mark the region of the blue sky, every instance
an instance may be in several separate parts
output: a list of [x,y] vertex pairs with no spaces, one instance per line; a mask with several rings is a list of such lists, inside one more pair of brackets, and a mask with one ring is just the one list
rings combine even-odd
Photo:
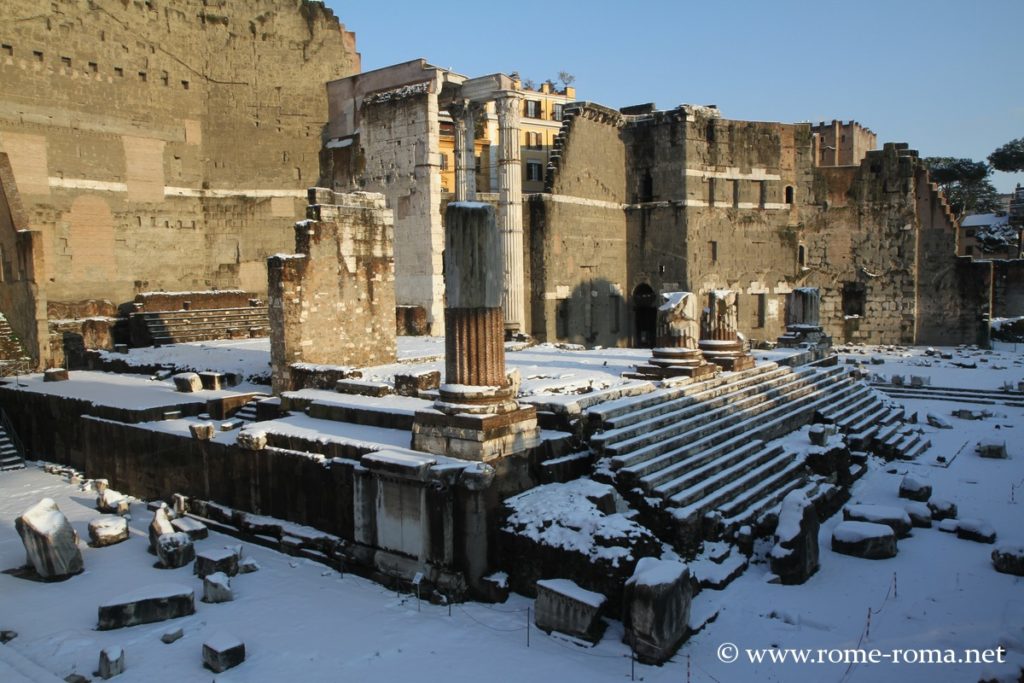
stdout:
[[[717,104],[726,118],[793,122],[853,118],[875,131],[881,141],[906,141],[923,155],[983,158],[1010,139],[1024,136],[1024,0],[905,0],[842,2],[653,0],[636,2],[549,0],[502,2],[449,0],[372,2],[326,1],[349,30],[355,31],[364,71],[419,57],[468,75],[515,71],[539,83],[565,69],[575,75],[578,97],[614,107],[653,101],[664,110],[683,103]],[[1003,193],[1024,182],[1024,174],[996,174],[992,181]]]

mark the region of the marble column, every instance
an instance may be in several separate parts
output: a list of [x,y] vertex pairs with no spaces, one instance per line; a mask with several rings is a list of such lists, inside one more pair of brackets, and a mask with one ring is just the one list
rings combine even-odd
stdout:
[[452,118],[454,126],[455,186],[455,201],[475,201],[476,197],[475,131],[475,114],[478,106],[466,100],[452,102],[448,107],[448,111]]
[[520,116],[522,104],[522,93],[515,91],[502,91],[495,100],[499,130],[498,192],[499,196],[497,220],[502,239],[505,279],[504,302],[504,324],[506,331],[523,331],[525,324],[522,203],[522,186],[520,144]]

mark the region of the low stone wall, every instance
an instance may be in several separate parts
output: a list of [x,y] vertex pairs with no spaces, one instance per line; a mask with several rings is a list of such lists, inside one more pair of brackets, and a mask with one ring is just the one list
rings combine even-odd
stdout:
[[261,296],[240,290],[213,290],[209,291],[175,292],[145,292],[136,295],[134,299],[134,311],[142,312],[178,311],[186,308],[186,303],[189,309],[213,309],[247,307],[251,305],[251,300],[260,298]]

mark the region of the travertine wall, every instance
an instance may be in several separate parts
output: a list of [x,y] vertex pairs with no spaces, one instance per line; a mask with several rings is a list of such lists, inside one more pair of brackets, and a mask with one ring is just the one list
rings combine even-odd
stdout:
[[[608,345],[653,340],[654,308],[660,301],[659,292],[690,291],[702,296],[713,289],[731,289],[739,294],[739,331],[752,340],[774,340],[785,330],[785,298],[795,287],[808,286],[821,289],[821,324],[836,340],[872,343],[972,343],[979,340],[979,319],[988,306],[984,272],[955,262],[955,231],[942,198],[929,183],[918,156],[903,143],[868,152],[858,166],[815,167],[815,140],[810,125],[733,121],[720,118],[714,108],[683,106],[667,112],[645,105],[598,117],[576,117],[563,124],[561,148],[547,180],[552,196],[531,201],[533,330],[538,337]],[[629,320],[615,331],[595,330],[582,302],[599,303],[604,293],[591,285],[596,275],[621,287]],[[617,159],[600,155],[613,139],[623,146],[625,177]],[[618,215],[626,216],[624,243],[616,242]],[[590,103],[577,106],[583,111],[603,111]],[[589,258],[598,268],[580,267]]]
[[42,260],[41,233],[30,231],[7,154],[0,153],[0,310],[6,317],[11,328],[21,341],[25,351],[37,367],[47,366],[50,354],[47,336],[47,304],[45,294],[39,283],[44,267]]
[[274,255],[268,261],[268,302],[271,331],[272,381],[275,393],[291,390],[290,364],[299,362],[331,365],[364,366],[394,362],[396,355],[393,231],[392,215],[382,195],[367,193],[342,194],[319,188],[310,190],[309,219],[295,224],[295,255]]
[[384,194],[394,214],[395,231],[396,295],[399,305],[422,307],[426,312],[430,334],[443,335],[444,317],[442,263],[443,239],[439,145],[438,96],[452,73],[429,65],[421,59],[329,83],[327,90],[330,119],[325,169],[331,174],[330,182],[335,190],[344,191],[355,189]]
[[10,0],[0,5],[0,150],[9,153],[31,228],[41,230],[49,300],[61,301],[103,297],[119,303],[144,290],[236,287],[260,293],[266,283],[265,257],[290,245],[289,223],[302,216],[304,188],[318,181],[322,129],[327,119],[324,82],[359,70],[354,38],[322,4],[299,0],[254,0],[250,2],[99,2],[59,0],[42,9],[33,0]]

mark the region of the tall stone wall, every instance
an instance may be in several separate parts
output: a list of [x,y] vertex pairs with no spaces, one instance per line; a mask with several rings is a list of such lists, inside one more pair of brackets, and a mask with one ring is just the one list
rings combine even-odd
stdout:
[[25,351],[37,367],[46,366],[50,355],[47,328],[47,301],[39,280],[44,270],[42,258],[42,235],[37,231],[30,231],[7,154],[0,153],[0,311],[5,315],[11,328],[21,341]]
[[275,393],[292,389],[290,365],[298,362],[334,365],[364,366],[394,362],[396,358],[394,237],[392,218],[382,195],[367,193],[337,194],[330,190],[314,189],[310,191],[309,219],[295,224],[295,255],[274,255],[268,261],[268,301],[271,330],[272,381]]
[[993,278],[993,297],[992,316],[997,317],[1013,317],[1024,316],[1024,260],[1015,259],[1013,260],[1002,260],[993,262],[994,271]]
[[259,293],[265,284],[265,257],[288,246],[290,235],[279,227],[302,216],[304,188],[317,181],[322,130],[327,120],[324,82],[359,70],[354,38],[322,4],[299,0],[255,0],[246,3],[134,2],[129,3],[59,0],[44,12],[32,0],[11,0],[0,7],[0,149],[9,154],[31,228],[41,231],[49,299],[64,302],[96,297],[125,302],[140,290],[238,287]]
[[407,63],[329,83],[327,87],[330,121],[328,134],[332,139],[325,166],[331,172],[331,186],[338,191],[359,190],[384,194],[394,214],[395,232],[396,298],[400,305],[421,307],[426,311],[429,334],[442,335],[444,326],[444,287],[441,264],[443,244],[439,142],[438,96],[450,72],[431,67],[420,59]]
[[550,193],[531,195],[525,207],[529,250],[526,271],[532,336],[543,341],[570,341],[581,344],[614,346],[629,342],[630,318],[625,291],[629,278],[625,259],[626,221],[623,209],[627,200],[625,147],[620,136],[622,116],[613,110],[587,103],[579,103],[568,106],[562,130],[564,144],[556,151],[559,160],[548,174]]

